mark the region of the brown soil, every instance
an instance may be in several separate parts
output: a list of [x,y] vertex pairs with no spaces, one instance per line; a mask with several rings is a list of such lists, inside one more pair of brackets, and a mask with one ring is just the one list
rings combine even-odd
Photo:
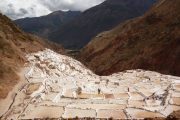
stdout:
[[160,0],[157,4],[152,7],[144,16],[127,21],[110,31],[105,32],[100,34],[91,41],[86,47],[81,50],[80,57],[81,61],[85,64],[96,73],[102,75],[108,75],[113,73],[130,69],[142,69],[155,71],[160,72],[165,74],[180,75],[180,14],[180,0]]
[[50,48],[60,52],[64,52],[63,51],[62,47],[55,44],[41,39],[35,36],[28,34],[27,34],[22,31],[17,27],[13,23],[10,19],[5,16],[1,14],[0,15],[0,99],[3,98],[5,98],[10,90],[14,87],[14,85],[18,83],[19,77],[17,74],[18,73],[20,68],[24,65],[25,61],[26,61],[25,54],[42,50],[45,48]]

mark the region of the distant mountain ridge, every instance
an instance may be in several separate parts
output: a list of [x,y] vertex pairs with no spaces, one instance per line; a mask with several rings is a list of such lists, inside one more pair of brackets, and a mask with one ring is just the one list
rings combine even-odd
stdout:
[[166,74],[176,75],[180,76],[180,15],[180,0],[159,0],[159,2],[155,5],[144,15],[140,17],[133,19],[129,20],[122,24],[109,31],[104,32],[100,34],[96,37],[85,47],[81,51],[80,57],[83,62],[97,74],[106,75],[130,69],[139,69],[150,70],[160,72]]
[[57,26],[60,27],[64,24],[72,20],[82,13],[79,11],[56,11],[52,13],[45,16],[30,18],[25,18],[19,19],[14,21],[20,28],[26,32],[34,34],[44,38],[48,38],[49,32],[54,30],[57,29]]
[[71,49],[78,50],[83,47],[94,37],[101,32],[112,29],[114,27],[120,23],[125,21],[126,20],[139,16],[145,13],[156,1],[157,0],[106,0],[106,1],[81,13],[81,12],[76,11],[72,11],[64,12],[60,11],[54,12],[46,16],[34,18],[27,18],[21,19],[14,21],[18,26],[26,32],[32,33],[44,38],[46,38],[57,43],[63,44],[62,45],[66,48]]
[[83,12],[80,16],[64,25],[60,27],[49,35],[49,39],[58,43],[60,43],[65,47],[71,49],[79,49],[83,47],[85,45],[94,37],[99,33],[103,31],[105,31],[111,29],[120,23],[125,21],[125,20],[133,18],[141,15],[145,13],[156,1],[157,0],[107,0],[101,4],[87,10]]

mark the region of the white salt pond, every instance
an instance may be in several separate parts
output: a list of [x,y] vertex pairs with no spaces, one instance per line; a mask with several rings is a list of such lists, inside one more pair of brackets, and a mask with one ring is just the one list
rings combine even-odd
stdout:
[[53,118],[84,118],[88,117],[93,118],[103,118],[126,119],[139,119],[147,117],[166,117],[172,112],[180,109],[180,77],[165,75],[156,72],[140,70],[130,70],[113,74],[109,76],[99,76],[95,74],[79,62],[71,58],[54,52],[48,49],[27,55],[28,62],[24,70],[24,75],[26,80],[25,85],[22,89],[18,91],[16,97],[15,97],[11,107],[2,115],[1,119],[4,120],[16,119]]

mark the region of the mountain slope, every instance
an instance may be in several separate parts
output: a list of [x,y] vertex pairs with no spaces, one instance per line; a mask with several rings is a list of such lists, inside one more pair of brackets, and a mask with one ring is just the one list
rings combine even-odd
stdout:
[[78,16],[81,13],[78,11],[69,11],[65,12],[61,11],[57,11],[55,12],[54,12],[48,15],[40,17],[31,18],[27,18],[19,19],[14,21],[18,26],[26,32],[35,34],[39,36],[44,38],[48,38],[48,36],[49,32],[55,29],[57,29],[57,27],[61,27],[61,26],[69,21],[70,21]]
[[139,68],[140,69],[153,70],[168,74],[180,75],[180,14],[180,0],[160,0],[157,4],[153,6],[153,8],[143,16],[138,18],[127,21],[110,31],[106,32],[100,34],[89,43],[86,47],[81,50],[81,57],[82,61],[86,64],[93,70],[97,73],[105,75],[113,73],[119,71],[130,69],[135,69]]
[[49,39],[62,44],[64,47],[72,49],[77,49],[81,48],[85,45],[90,41],[92,37],[96,36],[98,33],[111,29],[117,25],[121,22],[123,22],[128,19],[136,17],[141,15],[157,0],[106,0],[105,2],[101,4],[87,10],[80,15],[80,16],[64,25],[57,30],[50,33],[50,35]]
[[59,46],[55,44],[51,43],[47,41],[46,42],[35,36],[30,35],[23,32],[18,28],[5,16],[1,14],[0,15],[0,98],[4,98],[13,87],[18,81],[19,77],[18,74],[17,74],[24,63],[26,61],[25,54],[42,50],[47,47],[48,48],[50,48],[62,51],[62,48]]

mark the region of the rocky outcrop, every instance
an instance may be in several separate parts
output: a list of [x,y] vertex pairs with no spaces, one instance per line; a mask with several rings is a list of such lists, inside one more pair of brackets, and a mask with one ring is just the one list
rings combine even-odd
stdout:
[[180,78],[175,76],[165,75],[156,72],[140,70],[129,70],[113,74],[109,76],[98,76],[89,70],[79,62],[71,58],[54,52],[48,49],[30,54],[27,55],[28,63],[25,68],[24,74],[26,79],[28,82],[17,94],[14,102],[11,107],[1,118],[2,120],[17,119],[43,119],[77,118],[100,118],[129,119],[153,118],[158,117],[165,118],[171,113],[180,109]]
[[121,24],[112,30],[104,32],[100,34],[95,38],[85,47],[81,50],[81,54],[80,56],[83,63],[85,64],[96,73],[102,75],[107,75],[111,74],[115,72],[123,71],[129,69],[141,69],[157,71],[163,73],[167,74],[180,75],[180,42],[180,0],[160,0],[151,10],[147,12],[144,16],[127,21],[125,23]]

